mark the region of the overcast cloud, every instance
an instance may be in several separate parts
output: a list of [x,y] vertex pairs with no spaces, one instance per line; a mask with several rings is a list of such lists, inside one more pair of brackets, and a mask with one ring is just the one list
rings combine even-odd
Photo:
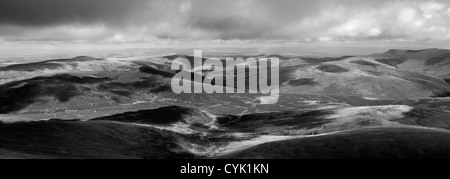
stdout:
[[287,43],[324,42],[328,43],[343,42],[386,42],[437,43],[450,42],[450,2],[446,0],[285,0],[127,0],[0,0],[0,43],[15,42],[54,42],[135,43],[140,42],[145,43],[198,42],[232,42]]

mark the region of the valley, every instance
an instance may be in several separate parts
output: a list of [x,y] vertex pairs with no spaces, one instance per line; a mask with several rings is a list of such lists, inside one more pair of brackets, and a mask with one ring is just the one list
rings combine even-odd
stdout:
[[[1,65],[0,73],[0,158],[88,158],[197,159],[214,158],[235,159],[352,159],[369,158],[373,159],[398,158],[450,158],[450,87],[449,80],[450,50],[436,49],[418,50],[394,50],[374,55],[333,57],[311,57],[275,55],[241,55],[248,58],[275,57],[280,58],[280,95],[277,104],[267,104],[269,94],[177,94],[172,91],[171,84],[172,78],[181,71],[174,71],[170,68],[173,61],[179,58],[185,58],[192,61],[193,57],[185,54],[155,57],[98,58],[85,56],[21,64]],[[209,72],[188,71],[193,76],[205,78]],[[213,57],[222,60],[236,55],[221,54]],[[252,78],[248,75],[244,77],[247,81]],[[225,82],[223,88],[234,88],[227,86]],[[226,77],[235,79],[235,75]]]

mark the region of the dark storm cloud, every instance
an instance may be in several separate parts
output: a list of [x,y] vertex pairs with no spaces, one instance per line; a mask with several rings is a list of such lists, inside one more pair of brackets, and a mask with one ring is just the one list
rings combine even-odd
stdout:
[[433,41],[450,40],[450,3],[446,0],[283,0],[0,0],[0,41],[80,41],[125,43],[136,42],[162,42],[183,41],[189,43],[195,41],[245,41],[270,42],[274,41],[309,42],[327,42],[344,41],[348,42],[367,41],[408,41],[417,42],[422,40]]
[[68,23],[113,23],[113,24],[122,22],[134,12],[150,1],[143,0],[0,0],[0,24],[7,24],[27,26],[41,26]]
[[265,38],[274,38],[279,37],[278,31],[291,23],[299,20],[305,17],[318,13],[320,1],[283,0],[279,1],[269,0],[243,0],[235,2],[211,0],[192,0],[191,3],[191,10],[186,24],[193,28],[215,33],[217,38],[225,40],[234,39],[239,39],[243,40]]

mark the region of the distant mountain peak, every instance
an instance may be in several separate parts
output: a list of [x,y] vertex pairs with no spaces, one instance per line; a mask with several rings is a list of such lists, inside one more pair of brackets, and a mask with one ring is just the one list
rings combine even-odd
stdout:
[[445,49],[433,48],[430,48],[426,49],[414,50],[398,49],[391,49],[385,53],[395,54],[400,53],[417,53],[431,51],[436,51],[447,50]]
[[87,61],[100,60],[104,60],[100,58],[98,58],[87,56],[78,56],[73,58],[70,60],[79,61]]

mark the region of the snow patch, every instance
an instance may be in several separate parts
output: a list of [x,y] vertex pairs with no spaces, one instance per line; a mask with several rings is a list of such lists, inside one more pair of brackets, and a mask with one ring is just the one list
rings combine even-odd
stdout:
[[175,132],[177,133],[186,135],[197,134],[198,132],[194,130],[192,130],[190,125],[182,122],[178,122],[180,123],[176,123],[169,126],[164,126],[150,125],[142,124],[132,123],[133,125],[147,127],[155,128],[157,129],[170,131]]
[[302,101],[302,102],[307,104],[308,105],[315,106],[313,105],[318,105],[322,102],[320,101]]
[[276,104],[278,102],[280,95],[278,94],[279,95],[275,95],[267,96],[260,97],[256,100],[259,100],[261,105],[267,105]]
[[207,111],[202,110],[201,112],[202,112],[212,119],[214,119],[209,123],[204,125],[208,127],[209,127],[210,130],[218,130],[219,128],[219,124],[217,122],[217,118],[219,117]]
[[379,98],[369,97],[363,97],[363,99],[371,101],[375,101],[380,100]]
[[404,114],[411,111],[413,108],[409,106],[403,105],[389,105],[385,106],[378,106],[358,107],[354,107],[338,109],[334,111],[336,113],[326,116],[326,119],[331,119],[335,121],[331,123],[324,126],[330,128],[334,128],[356,126],[373,126],[371,125],[380,126],[395,126],[400,124],[392,121],[392,120],[401,118],[405,117]]
[[281,136],[265,135],[263,136],[259,136],[259,137],[248,140],[237,142],[232,142],[227,145],[227,146],[220,148],[214,150],[214,154],[217,156],[224,155],[243,150],[259,145],[272,142],[288,140],[292,139],[299,138],[299,136]]

